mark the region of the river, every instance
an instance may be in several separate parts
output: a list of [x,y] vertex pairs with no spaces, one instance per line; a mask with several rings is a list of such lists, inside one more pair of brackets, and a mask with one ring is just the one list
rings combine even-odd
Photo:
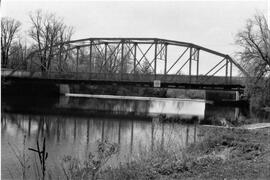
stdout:
[[20,165],[14,153],[22,150],[25,142],[26,153],[29,158],[27,163],[31,165],[35,163],[36,157],[36,153],[27,150],[29,147],[36,148],[36,140],[46,138],[46,145],[49,156],[48,157],[47,165],[53,172],[60,171],[59,166],[62,160],[65,155],[71,155],[80,159],[86,158],[89,152],[95,152],[97,141],[106,140],[110,142],[119,144],[120,149],[119,153],[110,160],[109,164],[113,166],[128,160],[140,152],[150,152],[160,148],[167,148],[182,149],[190,143],[198,141],[202,138],[197,123],[190,123],[186,124],[173,122],[159,123],[160,115],[167,117],[177,117],[179,121],[184,120],[187,122],[195,117],[200,121],[206,121],[212,118],[223,117],[231,120],[234,119],[244,118],[247,114],[247,110],[239,107],[233,107],[215,106],[207,103],[203,100],[173,99],[149,98],[129,98],[121,99],[109,97],[102,98],[98,97],[84,97],[71,95],[69,96],[64,96],[58,99],[50,98],[45,99],[23,98],[2,98],[1,133],[1,163],[1,175],[3,179],[9,179],[11,176],[16,177],[21,177]]

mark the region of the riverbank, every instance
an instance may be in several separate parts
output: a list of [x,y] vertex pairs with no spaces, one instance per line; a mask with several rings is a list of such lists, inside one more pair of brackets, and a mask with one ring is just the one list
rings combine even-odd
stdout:
[[[211,126],[198,126],[197,133],[197,140],[187,146],[176,146],[172,141],[166,141],[164,145],[161,141],[156,141],[154,147],[146,150],[139,145],[139,151],[130,156],[121,164],[106,164],[107,161],[111,161],[118,155],[120,147],[118,143],[111,143],[107,141],[98,141],[97,146],[97,151],[88,153],[90,154],[82,160],[76,156],[67,155],[62,159],[60,164],[56,164],[46,163],[48,168],[46,174],[46,179],[54,179],[61,177],[61,179],[102,179],[107,180],[116,179],[172,179],[270,179],[270,123],[261,124],[250,125],[240,128],[230,128]],[[23,169],[30,162],[23,162],[22,170],[26,172],[27,177],[37,179],[41,179],[40,175],[35,174],[35,168],[39,169],[38,164],[31,164],[32,169]],[[25,157],[29,157],[27,151],[23,150],[19,158]],[[10,173],[10,177],[21,177],[14,172]],[[54,154],[49,154],[49,158],[53,158]],[[25,134],[24,138],[28,137]]]
[[218,128],[208,127],[202,127],[200,132],[204,139],[196,144],[192,144],[184,150],[182,154],[176,151],[162,150],[154,152],[150,155],[146,156],[142,154],[140,158],[121,165],[117,168],[107,169],[101,173],[102,178],[107,179],[226,179],[270,179],[270,129],[268,128],[254,130]]

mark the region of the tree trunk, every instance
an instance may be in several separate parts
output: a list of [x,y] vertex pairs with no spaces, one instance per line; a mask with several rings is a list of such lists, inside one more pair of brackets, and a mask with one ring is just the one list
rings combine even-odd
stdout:
[[7,66],[7,60],[8,62],[6,52],[2,50],[1,53],[1,55],[2,63],[1,63],[3,68],[6,68]]

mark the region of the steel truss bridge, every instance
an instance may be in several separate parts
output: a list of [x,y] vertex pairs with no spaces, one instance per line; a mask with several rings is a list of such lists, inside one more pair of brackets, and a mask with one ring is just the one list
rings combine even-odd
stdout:
[[[228,55],[191,43],[163,39],[153,38],[87,38],[60,43],[30,54],[27,58],[27,67],[22,68],[22,64],[13,69],[6,69],[2,68],[2,79],[7,80],[18,80],[38,82],[47,81],[51,81],[57,83],[64,83],[113,84],[130,85],[141,86],[198,89],[229,90],[239,90],[244,88],[242,81],[248,74],[241,66]],[[233,75],[236,70],[245,76],[241,78]]]

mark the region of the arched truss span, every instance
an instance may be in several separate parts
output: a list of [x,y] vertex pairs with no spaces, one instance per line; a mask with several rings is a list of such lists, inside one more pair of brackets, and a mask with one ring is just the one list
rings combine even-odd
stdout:
[[[50,47],[50,51],[46,49],[32,53],[28,56],[31,62],[27,70],[31,76],[37,75],[40,71],[40,74],[47,74],[47,77],[53,78],[56,77],[76,79],[102,80],[106,81],[110,80],[131,81],[147,81],[158,80],[169,83],[177,82],[195,84],[215,84],[219,83],[232,84],[236,82],[232,72],[240,71],[244,76],[249,77],[248,73],[236,62],[228,55],[191,43],[164,39],[152,38],[87,38],[83,39],[73,40],[60,43]],[[13,75],[19,68],[10,73]],[[48,55],[47,52],[53,52]]]

